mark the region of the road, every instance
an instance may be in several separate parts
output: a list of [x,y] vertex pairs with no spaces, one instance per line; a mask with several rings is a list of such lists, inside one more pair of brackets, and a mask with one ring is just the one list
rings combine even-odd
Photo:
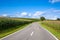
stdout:
[[18,30],[20,31],[15,33],[11,35],[9,35],[9,36],[2,39],[0,40],[56,40],[52,35],[41,27],[39,23],[35,22],[29,25],[25,28],[22,30]]

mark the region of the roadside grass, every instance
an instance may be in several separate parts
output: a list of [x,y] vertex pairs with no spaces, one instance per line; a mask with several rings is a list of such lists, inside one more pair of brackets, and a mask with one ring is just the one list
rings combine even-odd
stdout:
[[[21,18],[12,18],[0,17],[0,38],[4,37],[8,35],[17,31],[23,28],[27,25],[33,22],[35,22],[35,18],[34,20],[26,18],[24,20],[24,17],[21,21]],[[19,20],[18,21],[18,19],[19,19]],[[27,20],[26,21],[26,19],[27,19]]]
[[41,26],[45,28],[58,38],[60,40],[60,21],[40,21]]
[[[8,35],[13,33],[26,27],[28,24],[26,24],[20,27],[18,25],[17,28],[13,28],[9,29],[6,30],[1,33],[0,34],[0,38],[2,38]],[[30,24],[30,23],[29,22],[29,24]]]

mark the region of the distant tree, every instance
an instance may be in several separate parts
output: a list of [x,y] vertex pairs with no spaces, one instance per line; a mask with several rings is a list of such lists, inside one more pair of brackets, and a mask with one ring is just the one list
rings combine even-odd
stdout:
[[57,20],[60,20],[60,18],[57,18]]
[[43,17],[40,17],[40,20],[43,21],[45,20],[45,17],[41,16]]

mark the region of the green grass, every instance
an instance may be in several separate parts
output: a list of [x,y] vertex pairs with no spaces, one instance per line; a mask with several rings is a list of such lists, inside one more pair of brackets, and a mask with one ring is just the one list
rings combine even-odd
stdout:
[[5,17],[2,18],[1,16],[0,21],[0,38],[4,37],[14,32],[16,32],[16,31],[21,29],[25,27],[25,25],[27,25],[33,22],[35,22],[35,20],[29,19],[25,20],[27,19],[18,18],[20,19],[16,18],[3,18]]
[[1,33],[0,34],[0,38],[2,38],[6,36],[15,32],[22,29],[28,25],[29,24],[26,24],[20,27],[18,25],[18,28],[14,28],[8,29],[4,31]]
[[40,24],[43,25],[41,26],[45,28],[58,38],[60,40],[60,24],[59,26],[60,22],[60,21],[44,21],[42,22],[41,20]]
[[4,37],[8,35],[17,31],[23,28],[27,25],[31,23],[39,20],[40,19],[36,19],[26,18],[14,18],[4,17],[0,17],[0,38]]

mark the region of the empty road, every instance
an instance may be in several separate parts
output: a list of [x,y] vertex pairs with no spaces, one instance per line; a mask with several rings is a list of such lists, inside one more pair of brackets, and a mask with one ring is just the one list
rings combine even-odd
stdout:
[[[11,35],[9,35],[9,36],[2,39],[0,40],[56,40],[50,33],[42,28],[39,24],[40,23],[35,22],[29,25],[25,28],[23,30],[19,30],[19,31]],[[12,29],[12,31],[13,31],[13,30]]]

